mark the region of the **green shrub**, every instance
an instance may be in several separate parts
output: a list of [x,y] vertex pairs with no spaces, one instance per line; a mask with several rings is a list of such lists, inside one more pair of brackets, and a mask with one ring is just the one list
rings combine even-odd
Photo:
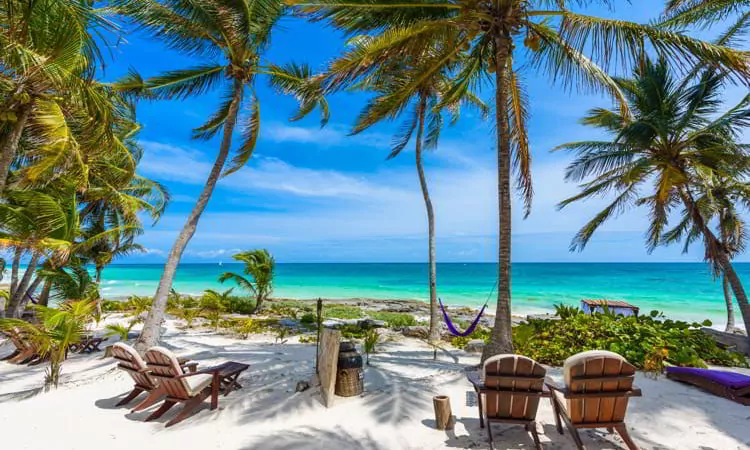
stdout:
[[233,314],[239,314],[248,315],[252,314],[255,310],[256,302],[254,298],[245,296],[227,296],[225,306],[227,312]]
[[[463,349],[471,340],[482,340],[488,343],[491,332],[490,328],[482,327],[484,326],[479,325],[471,335],[463,337],[461,336],[455,336],[450,339],[451,345],[457,348]],[[458,326],[462,330],[469,326],[468,321],[465,325]]]
[[610,314],[573,314],[562,320],[533,319],[514,328],[513,335],[516,352],[534,359],[544,364],[561,365],[566,358],[582,351],[599,349],[612,351],[621,355],[638,368],[653,371],[658,371],[665,362],[681,366],[704,367],[706,363],[729,366],[748,366],[747,361],[741,355],[719,348],[713,339],[700,330],[700,326],[708,326],[711,322],[690,323],[665,319],[659,312],[654,311],[649,315],[637,317],[614,316]]
[[357,325],[352,325],[346,324],[348,325],[343,325],[337,328],[341,331],[343,337],[347,339],[364,339],[368,330]]
[[413,315],[406,313],[400,313],[380,311],[378,312],[374,312],[369,315],[373,320],[380,320],[386,322],[389,327],[394,328],[403,328],[409,326],[414,326],[418,323]]
[[122,301],[101,299],[100,303],[103,312],[118,312],[127,311],[128,307],[127,303]]
[[363,317],[363,312],[359,307],[346,305],[332,305],[330,306],[324,306],[323,311],[323,315],[325,318],[348,319],[357,319]]
[[231,329],[242,336],[245,340],[251,334],[259,334],[271,332],[275,332],[279,328],[280,328],[278,319],[233,319]]
[[317,336],[313,335],[303,335],[299,337],[299,343],[304,344],[308,343],[312,343],[313,344],[317,342]]
[[304,314],[301,316],[300,321],[301,324],[310,325],[314,325],[316,322],[316,315],[313,313],[309,312]]

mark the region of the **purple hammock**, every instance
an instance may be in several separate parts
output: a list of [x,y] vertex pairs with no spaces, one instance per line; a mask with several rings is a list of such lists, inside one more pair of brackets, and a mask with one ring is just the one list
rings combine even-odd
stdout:
[[468,336],[472,334],[476,328],[487,306],[487,303],[483,306],[479,313],[474,320],[465,331],[462,332],[458,330],[452,322],[445,308],[441,299],[439,299],[439,304],[443,314],[444,320],[451,334],[455,336],[462,337]]

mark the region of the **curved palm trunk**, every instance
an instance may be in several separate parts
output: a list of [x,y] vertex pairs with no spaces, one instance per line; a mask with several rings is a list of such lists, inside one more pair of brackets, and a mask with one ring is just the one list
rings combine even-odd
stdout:
[[10,299],[6,313],[15,318],[21,317],[23,310],[23,306],[24,304],[23,299],[31,282],[39,260],[41,258],[41,254],[37,252],[34,252],[21,280],[19,282],[13,294]]
[[726,304],[727,312],[727,323],[725,331],[730,332],[735,328],[734,311],[733,302],[733,298],[729,281],[724,274],[722,277],[722,282],[723,292]]
[[705,250],[705,259],[714,263],[721,271],[731,287],[740,309],[746,331],[750,335],[750,304],[746,293],[739,277],[734,268],[728,255],[720,241],[707,225],[690,194],[683,189],[680,192],[681,197],[694,222],[701,231],[704,240]]
[[511,231],[510,174],[510,138],[507,105],[508,98],[505,86],[510,48],[510,39],[506,36],[499,34],[495,36],[496,92],[496,102],[495,106],[497,141],[498,186],[499,223],[498,268],[498,296],[494,326],[488,343],[484,349],[482,356],[482,362],[494,355],[513,352],[511,313]]
[[34,103],[30,102],[21,106],[18,111],[17,118],[10,131],[0,143],[0,193],[4,192],[10,167],[17,152],[22,133],[30,116],[33,105]]
[[242,95],[243,84],[235,79],[233,101],[229,109],[227,120],[224,126],[223,136],[220,151],[209,175],[206,183],[191,213],[171,249],[154,298],[152,306],[146,319],[141,333],[135,343],[135,347],[139,352],[143,353],[158,342],[160,335],[159,329],[164,318],[168,296],[171,288],[178,264],[185,249],[195,232],[198,222],[210,199],[223,169],[231,147],[232,135],[235,126]]
[[8,317],[12,317],[11,300],[17,289],[21,254],[20,250],[16,249],[14,252],[12,263],[10,284],[8,292],[8,298],[2,301],[3,308],[0,311],[0,318]]
[[415,147],[416,159],[416,165],[419,179],[427,214],[428,222],[428,254],[429,276],[430,316],[428,339],[429,342],[437,342],[440,338],[440,333],[438,325],[440,319],[438,311],[436,284],[436,260],[435,229],[434,210],[429,193],[422,160],[422,143],[424,128],[426,105],[426,96],[421,93],[418,108],[418,124]]

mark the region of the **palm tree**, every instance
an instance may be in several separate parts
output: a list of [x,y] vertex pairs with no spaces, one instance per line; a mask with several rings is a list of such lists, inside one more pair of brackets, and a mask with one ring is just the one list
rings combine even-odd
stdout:
[[737,23],[747,23],[750,19],[750,0],[668,0],[665,13],[665,17],[661,24],[674,28],[683,28],[694,25],[700,25],[706,28],[716,23],[735,15],[741,16]]
[[[4,105],[0,123],[0,193],[5,190],[8,174],[24,134],[30,127],[48,125],[51,120],[61,120],[61,105],[76,102],[84,110],[90,125],[110,123],[111,113],[106,96],[93,79],[99,54],[93,34],[104,27],[111,30],[111,25],[99,15],[99,10],[89,3],[74,4],[52,0],[39,0],[31,2],[9,1],[0,6],[0,22],[4,24],[0,31],[0,43],[3,49],[2,64],[0,68],[0,101]],[[57,145],[61,152],[71,150],[71,146]]]
[[[750,169],[750,145],[737,143],[742,128],[750,124],[750,94],[738,104],[721,114],[720,88],[727,77],[707,70],[691,85],[691,79],[676,81],[664,59],[655,63],[644,59],[644,64],[636,71],[633,80],[616,80],[629,100],[633,117],[627,120],[617,111],[594,109],[583,120],[584,124],[600,128],[614,136],[612,141],[587,141],[570,143],[559,146],[578,155],[565,172],[569,181],[582,182],[580,193],[562,202],[561,207],[595,196],[614,194],[614,200],[579,231],[571,245],[571,249],[583,249],[597,229],[609,219],[632,207],[645,206],[649,209],[650,224],[647,236],[648,249],[684,239],[687,246],[697,237],[702,238],[705,249],[704,259],[710,264],[716,275],[723,274],[727,279],[741,309],[746,328],[750,330],[750,305],[741,282],[731,263],[731,257],[736,250],[727,246],[732,235],[728,234],[724,242],[711,228],[710,220],[713,216],[700,198],[701,190],[713,180],[743,180]],[[671,211],[681,210],[681,220],[674,228],[667,230]]]
[[[286,10],[281,0],[241,0],[230,4],[213,0],[195,0],[191,2],[143,0],[122,0],[117,3],[120,11],[134,19],[139,26],[167,44],[189,56],[206,62],[196,67],[171,71],[145,81],[134,73],[119,85],[120,89],[144,94],[156,98],[184,98],[204,93],[223,86],[224,101],[204,125],[194,130],[194,138],[210,139],[219,132],[223,133],[218,154],[200,196],[171,249],[154,298],[154,304],[135,346],[141,351],[155,345],[159,338],[159,327],[164,317],[167,299],[179,261],[209,201],[220,176],[226,176],[242,168],[250,159],[255,148],[260,126],[260,104],[254,88],[258,75],[270,75],[272,83],[280,92],[287,92],[305,82],[310,70],[304,66],[290,65],[283,68],[266,62],[262,58],[269,46],[271,31]],[[319,105],[323,113],[323,120],[327,119],[327,105],[323,99],[302,94],[299,88],[294,92],[301,104],[296,118],[302,117]],[[242,141],[229,166],[225,167],[232,145],[233,133],[243,108],[250,112],[243,120]],[[214,61],[219,55],[224,59],[221,64]]]
[[[462,97],[447,105],[441,100],[452,84],[449,75],[451,67],[446,66],[445,70],[423,79],[418,83],[411,82],[420,75],[421,67],[444,57],[447,52],[454,53],[450,48],[425,48],[406,42],[402,46],[390,49],[408,55],[396,61],[382,52],[383,37],[358,36],[350,41],[352,48],[331,64],[323,79],[328,81],[329,90],[345,88],[353,84],[356,88],[374,92],[376,96],[370,100],[359,116],[354,127],[354,134],[359,133],[381,121],[407,115],[406,119],[399,132],[394,138],[389,159],[399,156],[414,136],[415,159],[418,177],[428,220],[428,275],[430,306],[430,320],[428,338],[430,342],[440,341],[440,332],[438,326],[441,317],[438,310],[435,232],[435,216],[423,165],[423,150],[434,150],[437,146],[443,123],[443,111],[448,110],[452,116],[451,124],[455,124],[460,117],[460,104],[464,103],[478,108],[485,118],[488,114],[488,107],[471,91],[464,92]],[[410,93],[399,92],[406,83],[413,87]],[[397,28],[390,33],[400,33]],[[408,50],[415,50],[413,55]]]
[[[443,48],[453,48],[453,53],[422,67],[412,82],[404,85],[394,96],[407,96],[420,81],[440,72],[462,52],[470,54],[457,70],[457,79],[442,102],[450,103],[486,77],[493,78],[495,89],[495,123],[498,171],[499,235],[498,255],[499,265],[496,318],[490,341],[483,352],[483,360],[494,354],[512,352],[511,313],[511,167],[515,168],[517,183],[525,203],[525,214],[530,212],[533,191],[531,183],[531,157],[526,127],[528,113],[522,81],[514,63],[522,49],[528,50],[530,64],[568,88],[608,93],[622,105],[622,115],[627,116],[627,102],[620,88],[599,65],[627,66],[640,63],[641,50],[647,44],[676,61],[701,61],[744,74],[748,73],[748,59],[740,52],[692,39],[684,35],[656,27],[619,20],[594,17],[570,11],[564,1],[534,0],[491,0],[485,1],[432,0],[296,0],[295,4],[314,20],[329,20],[337,27],[351,34],[370,32],[383,35],[383,52],[395,60],[402,55],[388,50],[409,41],[415,45],[433,46],[435,41],[443,41]],[[582,6],[591,2],[578,1]],[[400,33],[390,33],[395,27]]]
[[[246,264],[243,271],[244,275],[231,272],[226,272],[221,275],[219,279],[220,283],[230,280],[234,281],[239,287],[252,293],[255,297],[256,303],[254,312],[261,311],[264,302],[271,294],[273,290],[273,282],[275,266],[275,260],[266,249],[257,249],[239,253],[232,256],[237,261]],[[247,274],[250,278],[243,276]]]

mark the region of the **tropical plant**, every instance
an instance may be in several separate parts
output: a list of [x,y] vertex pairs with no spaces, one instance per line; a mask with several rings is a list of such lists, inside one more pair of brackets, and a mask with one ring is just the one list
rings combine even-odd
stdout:
[[370,363],[370,354],[375,352],[380,336],[376,328],[370,328],[365,334],[363,347],[366,355],[366,363],[369,367]]
[[212,326],[215,327],[215,331],[218,331],[222,314],[227,310],[228,298],[234,289],[230,289],[221,293],[215,290],[207,289],[200,299],[199,304],[202,313],[209,321]]
[[58,308],[51,308],[39,306],[35,307],[38,323],[34,324],[18,319],[0,319],[0,330],[17,330],[37,348],[41,358],[49,360],[49,366],[45,378],[45,385],[57,387],[59,383],[62,366],[70,346],[79,343],[85,334],[87,325],[91,320],[95,310],[95,301],[83,300],[62,303]]
[[[727,278],[741,309],[746,328],[750,329],[750,305],[742,284],[731,262],[734,251],[711,228],[712,215],[705,201],[700,199],[701,191],[718,180],[743,180],[750,168],[750,146],[738,142],[742,128],[750,124],[750,94],[722,114],[721,88],[726,76],[711,70],[703,72],[697,79],[675,80],[666,62],[662,59],[655,63],[646,58],[631,80],[616,80],[629,101],[632,117],[626,120],[618,111],[594,109],[583,119],[583,123],[600,128],[615,137],[610,141],[588,141],[568,143],[558,147],[575,153],[577,157],[566,170],[566,179],[582,183],[580,193],[562,202],[561,207],[592,197],[614,194],[614,200],[579,231],[571,245],[571,249],[583,249],[597,229],[608,220],[631,208],[641,206],[648,208],[650,220],[646,243],[649,252],[660,245],[684,241],[686,248],[698,238],[702,239],[705,251],[704,256],[716,275],[723,274]],[[679,211],[679,222],[671,229],[667,229],[674,211]],[[744,186],[739,202],[748,203]]]
[[750,22],[750,1],[744,0],[668,0],[662,25],[672,28],[684,28],[690,26],[698,25],[707,28],[725,20],[733,16],[739,16],[737,24]]
[[223,283],[230,280],[236,283],[239,287],[252,293],[255,297],[255,311],[261,311],[264,301],[272,294],[275,265],[275,260],[266,249],[257,249],[239,253],[232,256],[237,261],[245,264],[243,271],[244,275],[231,272],[225,272],[220,276],[219,281]]
[[[447,65],[441,71],[426,77],[422,74],[423,67],[434,64],[435,60],[444,58],[446,53],[453,53],[452,49],[436,47],[411,47],[416,52],[408,55],[405,50],[403,57],[398,59],[385,59],[380,56],[382,40],[375,37],[363,35],[350,39],[350,49],[331,64],[324,76],[330,90],[339,89],[353,85],[357,88],[375,93],[357,119],[353,132],[359,133],[384,120],[406,116],[400,130],[393,139],[389,159],[398,156],[414,137],[415,160],[418,178],[426,210],[428,227],[428,281],[430,305],[430,316],[428,340],[432,342],[440,339],[439,327],[440,315],[438,308],[434,207],[430,196],[423,164],[423,150],[433,150],[437,147],[440,134],[444,123],[443,112],[447,109],[451,115],[451,124],[455,124],[460,118],[461,103],[476,107],[486,119],[489,109],[473,92],[467,90],[448,103],[442,100],[451,87],[450,72],[459,64]],[[404,91],[404,85],[410,86],[411,91]]]
[[[421,67],[417,75],[390,96],[393,101],[410,96],[415,85],[452,65],[464,51],[468,55],[455,70],[456,76],[452,86],[442,100],[447,104],[453,102],[471,88],[494,75],[496,140],[498,167],[499,235],[499,289],[493,337],[483,353],[483,360],[494,354],[512,352],[510,309],[511,299],[510,271],[511,261],[511,166],[516,169],[517,183],[524,199],[526,215],[530,212],[533,191],[531,183],[531,158],[527,133],[528,105],[517,63],[521,49],[527,49],[530,64],[567,88],[608,93],[622,106],[621,114],[628,116],[627,102],[621,89],[600,65],[630,66],[639,64],[644,46],[648,45],[675,61],[700,61],[741,74],[748,74],[748,60],[742,52],[692,39],[684,34],[649,25],[638,24],[618,19],[599,18],[571,11],[565,1],[531,0],[495,0],[471,2],[460,0],[402,0],[395,3],[389,0],[297,0],[293,2],[314,20],[329,20],[337,27],[350,34],[377,33],[378,51],[370,56],[392,61],[415,52],[414,48],[433,48],[436,40],[446,53]],[[581,0],[574,3],[584,6],[590,2]]]
[[[292,64],[285,67],[278,66],[263,59],[269,47],[271,31],[287,10],[281,1],[257,0],[242,0],[234,3],[190,2],[159,2],[155,0],[120,0],[115,3],[119,11],[132,18],[140,28],[191,58],[203,60],[202,64],[191,68],[174,70],[144,81],[135,72],[120,83],[118,89],[158,99],[180,99],[201,94],[219,88],[224,90],[224,100],[207,122],[194,130],[194,138],[211,139],[219,133],[223,133],[218,154],[200,196],[171,249],[155,295],[155,302],[135,347],[142,351],[156,344],[159,337],[159,324],[164,318],[167,296],[172,284],[177,266],[188,243],[194,234],[200,218],[208,203],[220,176],[227,176],[241,169],[250,159],[254,151],[260,127],[260,103],[254,90],[258,76],[269,75],[273,86],[281,93],[294,93],[301,105],[295,118],[301,118],[319,106],[323,113],[323,121],[327,120],[327,103],[312,89],[306,96],[299,87],[309,76],[309,68]],[[228,167],[224,167],[231,149],[234,129],[240,118],[243,122],[242,141]],[[247,117],[239,118],[242,110],[249,111]],[[224,57],[221,63],[216,62],[217,56]]]
[[132,320],[125,324],[116,323],[112,324],[107,324],[105,327],[105,337],[117,336],[121,342],[127,342],[129,338],[129,335],[132,329],[138,322],[134,320]]

